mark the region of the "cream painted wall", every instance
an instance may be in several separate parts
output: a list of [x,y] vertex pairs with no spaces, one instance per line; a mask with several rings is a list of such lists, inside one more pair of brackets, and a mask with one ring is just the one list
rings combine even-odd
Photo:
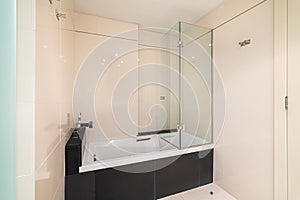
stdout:
[[[57,1],[53,1],[53,5],[49,5],[49,1],[44,1],[36,0],[36,45],[35,58],[36,56],[35,81],[36,86],[35,89],[35,200],[60,200],[64,199],[64,147],[69,134],[69,129],[72,125],[72,102],[73,82],[75,77],[73,48],[74,50],[74,37],[72,20],[73,4],[72,0]],[[57,20],[55,16],[55,9],[62,13],[66,13],[66,19]]]
[[[113,113],[111,109],[114,105],[115,107],[122,106],[127,111],[135,124],[139,123],[138,122],[138,100],[135,94],[128,99],[120,99],[121,102],[126,102],[126,104],[122,104],[114,103],[113,98],[115,88],[122,77],[129,73],[137,67],[137,61],[138,53],[139,52],[135,51],[120,57],[110,64],[108,68],[103,75],[99,80],[95,94],[95,110],[97,117],[97,119],[101,127],[101,133],[109,140],[113,139],[117,139],[131,137],[136,137],[138,129],[136,125],[133,131],[127,132],[127,128],[118,123],[115,119],[114,114],[120,114],[118,113]],[[129,84],[133,83],[136,89],[138,82],[138,74],[136,70],[135,75],[135,79],[130,80],[131,83],[127,83],[127,80],[124,84]]]
[[17,77],[17,123],[16,150],[17,154],[16,159],[16,168],[17,196],[16,194],[17,200],[30,200],[34,199],[35,182],[34,173],[34,127],[35,121],[34,117],[35,95],[35,0],[18,0],[17,3]]
[[[269,0],[264,3],[244,14],[214,30],[214,61],[223,81],[225,92],[225,105],[226,113],[221,136],[218,140],[215,149],[215,183],[240,200],[251,200],[256,199],[273,200],[273,2]],[[228,19],[244,11],[258,2],[256,1],[243,1],[227,0],[221,6],[197,23],[203,25],[211,27],[217,27]],[[241,48],[237,43],[246,39],[251,39],[251,45]],[[215,98],[218,98],[218,93],[215,93]],[[215,121],[215,124],[223,122],[221,121]],[[219,111],[215,109],[215,114]]]
[[207,15],[202,18],[197,22],[195,23],[198,25],[209,28],[214,28],[233,18],[252,7],[260,3],[266,1],[264,0],[225,0],[222,4],[212,11]]
[[[169,89],[170,89],[170,74],[162,69],[158,74],[154,73],[151,74],[140,71],[139,76],[140,85],[143,81],[141,80],[147,79],[150,75],[154,83],[141,87],[138,92],[139,102],[138,101],[139,123],[139,132],[155,131],[159,130],[168,129],[176,129],[178,121],[178,100],[175,94],[172,94]],[[157,66],[161,64],[169,65],[171,67],[176,71],[178,71],[178,64],[174,64],[176,62],[178,63],[178,57],[167,52],[159,48],[146,48],[141,46],[139,50],[139,65],[148,65]],[[163,78],[167,84],[168,89],[164,86],[156,84],[158,83],[164,83]],[[158,46],[160,41],[152,41],[153,43],[157,43]],[[157,40],[161,40],[162,34],[160,36]],[[163,100],[160,99],[161,96],[166,98]],[[169,61],[174,61],[173,66]],[[178,82],[172,84],[178,85]],[[151,35],[149,34],[149,35],[151,39]]]

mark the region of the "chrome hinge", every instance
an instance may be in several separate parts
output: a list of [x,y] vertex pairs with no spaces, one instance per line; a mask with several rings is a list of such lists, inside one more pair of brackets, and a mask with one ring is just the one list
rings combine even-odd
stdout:
[[184,124],[177,124],[177,131],[179,132],[180,131],[184,131],[185,129],[185,128]]
[[180,40],[178,42],[178,47],[183,47],[183,42],[184,41]]
[[[50,5],[53,5],[53,0],[49,0]],[[59,1],[61,0],[56,0]]]
[[61,19],[59,18],[63,18],[66,19],[66,14],[62,13],[61,13],[57,10],[55,10],[55,15],[58,21]]
[[288,96],[285,96],[285,109],[288,110]]

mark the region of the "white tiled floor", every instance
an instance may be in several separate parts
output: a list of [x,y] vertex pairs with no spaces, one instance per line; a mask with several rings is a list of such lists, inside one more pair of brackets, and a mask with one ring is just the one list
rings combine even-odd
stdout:
[[[235,198],[230,195],[221,188],[214,184],[210,184],[205,186],[204,186],[190,190],[174,195],[161,199],[159,200],[236,200]],[[212,195],[211,193],[212,191]]]

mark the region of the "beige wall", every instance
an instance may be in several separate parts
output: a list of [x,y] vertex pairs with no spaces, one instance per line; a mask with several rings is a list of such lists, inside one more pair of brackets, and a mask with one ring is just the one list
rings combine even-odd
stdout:
[[[24,103],[18,109],[20,118],[26,119],[18,124],[20,134],[18,145],[19,149],[18,160],[23,163],[25,158],[29,165],[22,164],[18,174],[18,188],[20,198],[32,199],[53,200],[60,200],[64,199],[64,146],[69,135],[69,128],[74,126],[72,103],[74,81],[81,66],[91,51],[109,37],[80,33],[78,31],[109,35],[113,35],[128,29],[132,29],[137,27],[136,25],[123,23],[107,19],[78,14],[73,12],[73,4],[72,0],[67,1],[53,1],[53,5],[50,5],[48,1],[36,1],[36,16],[30,16],[33,20],[29,35],[24,35],[20,30],[20,37],[26,37],[33,40],[21,43],[24,47],[20,48],[20,54],[27,55],[19,58],[21,76],[19,85],[23,93],[20,93],[20,97],[24,98]],[[66,14],[66,19],[57,20],[55,16],[55,10]],[[130,61],[134,57],[137,63],[137,55],[131,55]],[[34,149],[27,151],[29,146],[34,146]],[[30,46],[33,51],[28,51]],[[34,49],[32,47],[36,41]],[[27,59],[32,56],[32,60]],[[24,34],[28,34],[25,30]],[[32,69],[29,67],[31,63]]]
[[[178,122],[178,98],[174,95],[178,95],[178,91],[173,91],[177,94],[170,93],[171,86],[170,85],[170,73],[164,70],[160,70],[159,73],[144,73],[144,70],[139,70],[139,79],[141,86],[138,92],[139,102],[138,101],[139,123],[139,132],[155,131],[165,129],[176,129]],[[163,64],[171,66],[170,62],[173,61],[178,62],[178,57],[167,52],[159,48],[145,48],[144,46],[140,46],[139,53],[139,65],[156,66]],[[142,87],[143,81],[150,78],[153,82]],[[158,40],[163,36],[160,34],[159,39],[155,39],[154,43],[160,45]],[[178,64],[175,66],[173,65],[175,71],[178,71]],[[157,83],[165,83],[168,85],[162,86]],[[160,99],[161,96],[165,97],[165,101]],[[172,84],[178,85],[178,81]],[[149,34],[150,38],[153,35]]]
[[243,12],[247,11],[250,8],[266,0],[224,0],[224,2],[219,6],[207,15],[202,18],[197,22],[195,23],[198,25],[209,28],[214,28],[235,17]]
[[[73,9],[72,0],[58,1],[53,1],[53,5],[50,5],[48,1],[44,1],[36,0],[36,58],[35,79],[36,83],[35,92],[35,200],[60,200],[64,198],[64,146],[69,132],[68,131],[72,124],[72,100],[73,82],[75,77],[73,48],[74,50],[72,16]],[[55,13],[56,8],[60,13],[66,13],[66,19],[56,20]]]
[[17,132],[16,143],[17,159],[16,161],[17,169],[16,173],[17,177],[17,200],[30,200],[34,199],[34,126],[35,122],[34,121],[35,89],[35,10],[35,0],[17,0],[17,22],[18,20],[17,29]]
[[[95,94],[95,110],[97,118],[97,121],[101,127],[101,131],[98,133],[98,136],[103,136],[110,140],[114,139],[118,139],[130,137],[135,137],[137,133],[137,127],[134,127],[134,131],[126,131],[128,127],[125,127],[120,123],[116,120],[115,115],[121,114],[117,112],[113,112],[112,107],[123,107],[130,115],[128,116],[132,117],[133,122],[136,124],[138,123],[138,110],[137,99],[136,95],[132,96],[128,99],[119,99],[120,104],[113,100],[113,96],[115,91],[115,88],[122,77],[132,70],[137,67],[137,52],[133,52],[116,59],[113,63],[110,64],[108,68],[103,75],[99,80]],[[136,86],[138,85],[137,71],[134,79],[129,81]],[[126,81],[125,85],[126,84],[131,84]]]
[[[221,135],[217,142],[215,149],[215,183],[240,200],[247,200],[260,199],[269,200],[273,199],[273,5],[271,0],[269,0],[263,4],[214,30],[214,61],[223,81],[225,92],[225,118]],[[205,26],[216,27],[231,17],[242,12],[258,1],[245,1],[225,0],[224,4],[197,23]],[[251,39],[252,44],[241,48],[237,43],[246,39]],[[215,125],[223,122],[221,121],[215,121]],[[218,93],[216,93],[214,98],[218,98]],[[215,114],[219,111],[215,109]]]

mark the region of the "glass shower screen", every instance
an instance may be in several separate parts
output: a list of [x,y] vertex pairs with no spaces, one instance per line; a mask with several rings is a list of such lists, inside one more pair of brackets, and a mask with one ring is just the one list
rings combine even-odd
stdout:
[[209,29],[193,25],[186,23],[180,22],[162,37],[162,46],[170,51],[162,51],[162,59],[164,63],[177,72],[169,75],[171,80],[177,80],[170,83],[170,88],[174,87],[174,85],[177,85],[177,98],[178,102],[169,102],[169,109],[173,109],[176,110],[176,116],[169,116],[170,124],[170,129],[174,129],[177,130],[169,133],[161,134],[161,137],[178,148],[180,149],[212,143],[212,31]]
[[[140,81],[139,98],[139,132],[159,134],[160,137],[174,146],[180,149],[212,143],[212,43],[212,30],[182,22],[179,22],[169,30],[140,30],[139,39],[139,77]],[[154,81],[145,85],[143,80],[149,79]]]

